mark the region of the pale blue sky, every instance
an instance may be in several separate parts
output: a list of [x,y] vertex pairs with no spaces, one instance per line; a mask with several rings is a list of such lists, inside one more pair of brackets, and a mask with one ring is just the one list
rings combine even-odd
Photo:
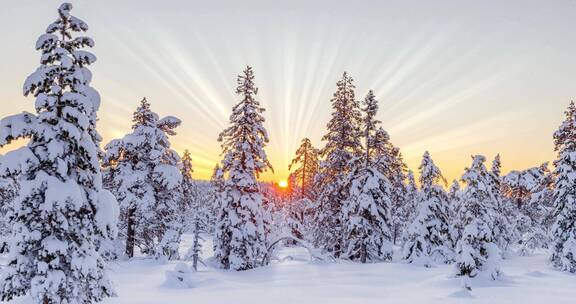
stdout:
[[[506,170],[537,165],[554,157],[551,135],[562,119],[562,112],[570,100],[576,96],[576,0],[544,1],[127,1],[74,1],[74,14],[87,22],[97,46],[93,49],[99,60],[93,67],[95,87],[103,96],[99,128],[106,141],[129,131],[131,113],[143,95],[161,115],[177,115],[185,121],[173,141],[176,150],[191,149],[199,177],[207,177],[218,158],[217,135],[226,124],[230,108],[237,100],[233,93],[236,75],[248,64],[254,67],[261,102],[267,109],[266,116],[271,142],[267,150],[276,171],[274,179],[286,178],[288,162],[301,138],[308,135],[318,147],[330,112],[330,99],[339,76],[346,69],[356,81],[358,99],[372,88],[380,101],[380,118],[395,144],[400,146],[411,168],[416,169],[423,151],[427,148],[448,178],[456,178],[470,161],[470,155],[480,153],[491,157],[500,152]],[[33,48],[36,39],[56,16],[56,10],[61,1],[44,0],[0,1],[0,35],[3,41],[0,51],[0,116],[33,108],[33,99],[21,97],[22,82],[35,69],[40,55]]]

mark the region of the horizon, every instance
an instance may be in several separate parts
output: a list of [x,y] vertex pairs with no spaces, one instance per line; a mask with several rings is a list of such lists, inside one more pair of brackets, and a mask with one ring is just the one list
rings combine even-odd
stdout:
[[[217,4],[177,1],[178,5],[159,4],[152,1],[125,1],[118,3],[107,1],[73,1],[75,15],[87,22],[90,28],[87,35],[95,39],[96,46],[92,50],[99,60],[90,68],[94,74],[93,86],[102,96],[98,127],[104,144],[130,131],[132,114],[142,97],[146,96],[159,116],[177,116],[183,122],[171,144],[181,154],[186,148],[192,152],[195,179],[209,179],[213,167],[219,161],[220,149],[217,136],[227,125],[232,106],[239,100],[234,91],[236,77],[247,64],[254,68],[259,101],[266,110],[264,114],[270,138],[266,151],[275,171],[264,174],[261,180],[276,182],[287,179],[289,163],[302,138],[309,137],[316,148],[320,148],[331,110],[330,100],[342,71],[348,71],[356,83],[356,99],[361,100],[369,89],[373,89],[380,105],[378,117],[415,175],[423,153],[428,150],[450,184],[471,162],[470,155],[481,154],[487,157],[487,167],[498,152],[502,156],[503,173],[538,166],[555,158],[552,135],[563,119],[563,113],[573,96],[576,42],[567,38],[576,24],[575,1],[559,1],[552,4],[524,1],[459,4],[455,1],[417,5],[420,10],[400,1],[373,3],[320,2],[271,5],[261,1],[239,4],[228,0]],[[39,53],[33,49],[36,39],[56,17],[59,1],[19,1],[0,11],[0,28],[13,28],[2,36],[11,43],[2,46],[5,59],[0,64],[0,80],[1,116],[33,110],[33,98],[21,96],[23,80],[37,67]],[[138,13],[129,10],[138,3]]]

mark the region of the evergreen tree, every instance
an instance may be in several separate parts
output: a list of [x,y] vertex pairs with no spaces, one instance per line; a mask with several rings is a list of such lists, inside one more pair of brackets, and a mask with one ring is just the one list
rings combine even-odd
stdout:
[[175,135],[174,129],[181,124],[180,119],[170,116],[160,119],[157,114],[150,109],[150,103],[144,98],[133,115],[133,121],[132,132],[119,139],[112,140],[105,148],[104,166],[106,170],[106,177],[107,183],[119,201],[121,209],[121,218],[120,227],[126,236],[125,253],[127,257],[133,257],[135,247],[139,247],[142,253],[154,256],[164,256],[170,259],[176,259],[179,239],[178,215],[181,202],[179,191],[182,178],[179,168],[180,158],[176,152],[170,148],[169,136]]
[[548,248],[551,242],[550,237],[551,233],[550,229],[554,224],[554,188],[553,190],[554,180],[553,174],[548,168],[548,163],[543,163],[541,166],[527,170],[538,172],[533,174],[537,176],[536,181],[536,186],[531,189],[530,199],[520,211],[517,230],[521,235],[521,254],[527,254],[539,248]]
[[421,188],[419,208],[418,214],[412,223],[409,228],[408,239],[404,246],[403,258],[411,263],[417,263],[429,267],[435,262],[447,263],[453,260],[453,251],[452,247],[453,243],[450,219],[451,215],[447,195],[443,188],[447,184],[441,173],[440,169],[435,165],[427,150],[423,156],[422,161],[419,167],[420,173],[420,182]]
[[315,181],[315,188],[318,189],[317,208],[315,217],[314,244],[334,256],[339,257],[343,249],[342,247],[344,227],[342,220],[342,208],[344,201],[348,199],[350,194],[347,175],[353,171],[353,159],[362,153],[360,124],[361,120],[361,114],[359,104],[355,99],[353,80],[345,71],[341,79],[337,83],[337,89],[331,100],[333,112],[327,126],[328,131],[321,139],[326,142],[319,155],[325,159],[321,163],[319,173]]
[[452,210],[457,210],[456,206],[454,205],[459,205],[459,203],[461,199],[461,190],[459,182],[455,179],[456,180],[453,180],[450,187],[448,191],[449,201],[450,199],[450,204],[453,205]]
[[452,230],[451,228],[452,237],[451,235],[452,243],[452,247],[456,249],[457,241],[461,238],[463,230],[463,225],[464,221],[462,209],[462,196],[463,194],[458,181],[457,180],[453,180],[448,193],[449,202],[450,208],[450,212],[453,218],[451,222]]
[[374,94],[370,91],[364,101],[363,133],[366,141],[364,155],[352,160],[354,168],[349,176],[350,180],[349,184],[350,190],[349,197],[343,203],[344,237],[345,250],[343,256],[352,260],[358,260],[362,263],[392,259],[392,247],[391,216],[390,211],[392,204],[390,197],[392,185],[383,173],[379,172],[375,163],[373,150],[375,145],[374,134],[380,122],[375,119],[378,107]]
[[114,209],[116,202],[109,192],[102,189],[102,177],[98,160],[98,148],[95,142],[96,133],[93,120],[99,107],[99,95],[90,85],[92,75],[87,67],[96,61],[96,56],[81,48],[94,46],[92,38],[73,35],[88,30],[86,23],[70,14],[73,5],[64,2],[59,8],[58,17],[37,40],[36,49],[42,52],[40,66],[26,80],[24,87],[24,96],[33,95],[36,99],[35,104],[36,114],[25,113],[4,118],[0,123],[0,147],[20,138],[29,139],[26,145],[8,153],[2,158],[1,176],[18,176],[19,192],[11,204],[9,219],[12,226],[12,239],[8,263],[0,278],[0,300],[7,301],[27,293],[35,303],[93,303],[115,294],[105,271],[105,262],[99,253],[99,241],[115,238],[115,226]]
[[414,181],[414,177],[407,175],[407,167],[403,160],[400,150],[391,143],[390,136],[382,127],[378,127],[373,136],[374,147],[372,152],[377,160],[375,164],[378,170],[383,173],[392,185],[390,196],[392,201],[391,218],[393,243],[396,244],[401,238],[404,233],[406,225],[413,219],[417,211],[415,195],[417,194],[417,189]]
[[515,213],[512,208],[513,206],[503,195],[503,190],[501,172],[501,163],[500,156],[498,153],[493,160],[490,173],[491,183],[491,191],[495,205],[494,204],[493,221],[494,227],[492,228],[496,243],[504,255],[509,250],[509,246],[519,238],[518,234],[513,224],[513,220],[515,217]]
[[565,113],[566,117],[562,124],[554,134],[555,149],[558,153],[558,157],[554,162],[556,180],[554,186],[553,198],[556,209],[556,220],[553,229],[553,234],[554,244],[552,250],[551,260],[553,265],[558,269],[574,273],[576,272],[576,106],[572,101]]
[[[0,176],[0,253],[7,253],[9,248],[9,240],[11,233],[11,226],[9,222],[9,218],[10,216],[12,203],[14,199],[17,195],[19,191],[19,187],[17,177],[13,176]],[[0,170],[2,170],[2,159],[0,155]]]
[[194,181],[192,176],[193,170],[191,154],[186,149],[182,157],[182,165],[181,172],[182,176],[181,191],[182,200],[179,213],[183,215],[180,218],[180,235],[186,230],[190,231],[193,237],[192,241],[192,245],[189,249],[186,255],[186,259],[192,260],[192,270],[197,271],[198,262],[201,260],[200,255],[202,251],[202,246],[201,241],[203,241],[201,234],[207,231],[210,224],[208,200],[202,199],[202,195]]
[[491,171],[492,175],[496,177],[500,177],[501,175],[501,161],[500,154],[497,154],[493,160],[491,167]]
[[[201,219],[204,219],[204,211],[200,203],[198,191],[192,176],[193,168],[191,155],[189,151],[185,150],[181,159],[180,168],[181,180],[179,189],[174,189],[180,191],[173,194],[178,198],[175,202],[171,203],[168,211],[169,217],[165,220],[169,220],[165,223],[166,229],[164,236],[160,239],[160,243],[157,247],[161,249],[154,252],[158,256],[165,256],[173,260],[179,258],[179,246],[182,234],[187,230],[196,229],[192,231],[199,231]],[[198,239],[198,235],[194,232],[194,237]]]
[[233,111],[230,117],[230,126],[220,133],[218,140],[223,148],[222,172],[227,175],[220,198],[220,211],[217,220],[215,238],[215,259],[223,269],[246,270],[261,266],[266,252],[266,241],[263,204],[264,199],[257,181],[258,175],[271,167],[263,148],[268,141],[268,135],[263,125],[264,119],[262,115],[264,110],[256,99],[257,89],[254,85],[254,75],[251,67],[247,67],[242,75],[238,76],[238,85],[236,92],[243,99],[233,107]]
[[[311,199],[313,196],[313,191],[312,186],[316,175],[319,169],[318,150],[312,146],[311,142],[307,137],[302,140],[300,147],[297,150],[294,158],[287,169],[291,170],[293,166],[298,166],[290,175],[290,182],[299,183],[301,193],[299,197],[301,199],[305,198]],[[290,190],[295,189],[291,187]]]
[[215,228],[218,215],[220,211],[220,195],[224,190],[224,185],[225,181],[223,172],[218,163],[213,170],[213,173],[210,180],[208,189],[206,195],[206,214],[207,218],[206,231],[207,232],[213,233]]
[[193,168],[191,155],[189,151],[185,150],[182,156],[181,161],[181,166],[180,170],[182,178],[181,181],[181,192],[180,213],[184,214],[191,210],[195,209],[195,204],[197,204],[197,188],[192,175],[194,171]]
[[[462,180],[466,185],[462,199],[461,215],[463,228],[462,236],[457,245],[457,256],[456,261],[457,275],[461,276],[465,278],[474,277],[482,273],[495,280],[500,274],[499,265],[500,253],[492,231],[493,223],[493,209],[494,201],[491,191],[491,179],[490,174],[484,165],[485,157],[480,155],[476,155],[470,168],[466,168]],[[466,287],[470,288],[466,279],[464,281]]]
[[504,197],[509,203],[509,205],[514,205],[518,208],[513,208],[514,228],[518,235],[520,246],[520,254],[527,254],[538,248],[547,248],[549,244],[549,230],[554,221],[553,210],[553,174],[549,171],[547,162],[540,166],[518,171],[512,171],[503,178],[502,185],[502,189]]

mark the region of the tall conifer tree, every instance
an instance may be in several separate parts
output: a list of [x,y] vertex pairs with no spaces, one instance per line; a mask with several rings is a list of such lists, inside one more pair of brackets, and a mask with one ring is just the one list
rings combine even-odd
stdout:
[[300,193],[299,198],[302,199],[307,198],[312,200],[313,194],[312,186],[319,169],[318,150],[312,146],[310,139],[304,138],[296,152],[294,159],[291,162],[288,168],[290,171],[294,166],[298,166],[290,175],[291,179],[290,181],[298,184],[300,188]]
[[565,119],[559,128],[554,134],[555,149],[558,153],[558,158],[554,161],[556,180],[554,186],[553,198],[556,209],[556,220],[553,229],[553,237],[555,242],[553,246],[551,260],[553,265],[558,269],[572,273],[576,272],[576,106],[572,101],[565,113]]
[[408,236],[408,240],[404,246],[404,257],[408,262],[421,264],[428,267],[434,264],[434,262],[446,263],[452,261],[453,257],[453,245],[450,219],[451,214],[448,202],[448,197],[443,187],[446,182],[439,169],[434,163],[427,150],[423,156],[421,164],[419,168],[420,172],[420,183],[421,187],[419,209],[416,217],[409,228]]
[[342,242],[344,227],[342,220],[342,207],[345,200],[349,198],[349,188],[347,184],[347,177],[353,168],[352,160],[362,154],[361,138],[362,134],[360,129],[361,119],[361,113],[359,105],[355,98],[353,79],[344,71],[342,79],[337,82],[337,89],[331,100],[333,112],[327,126],[328,131],[322,138],[326,143],[319,153],[324,158],[321,163],[319,175],[316,179],[318,194],[317,201],[318,205],[315,218],[314,241],[317,246],[337,257],[342,253]]
[[496,279],[500,273],[499,264],[500,256],[500,252],[495,242],[493,230],[493,211],[494,199],[491,193],[492,189],[490,174],[484,165],[485,157],[480,155],[475,155],[471,166],[465,170],[462,180],[466,185],[462,198],[462,205],[460,209],[463,229],[462,235],[457,246],[457,255],[456,262],[457,274],[465,278],[464,282],[466,287],[470,288],[466,279],[471,277],[475,277],[481,273],[485,274],[492,279]]
[[257,89],[254,84],[254,74],[252,68],[248,66],[238,78],[238,84],[236,92],[241,97],[241,101],[234,106],[230,119],[230,125],[220,134],[218,140],[223,148],[222,172],[226,177],[220,199],[220,210],[216,224],[215,245],[215,257],[220,266],[225,269],[246,270],[261,266],[266,252],[266,241],[263,204],[264,198],[257,180],[259,175],[268,169],[272,169],[265,152],[264,147],[268,140],[267,132],[263,125],[265,120],[262,114],[264,109],[256,99]]
[[391,197],[392,185],[386,176],[377,169],[378,155],[372,152],[377,144],[375,135],[379,122],[376,118],[378,106],[374,93],[370,90],[364,101],[362,125],[365,142],[364,153],[351,161],[354,166],[349,176],[349,196],[343,203],[344,240],[345,248],[344,257],[364,263],[392,259],[392,252],[391,210],[392,204]]
[[116,222],[113,216],[116,202],[113,196],[102,188],[102,177],[98,160],[98,136],[95,129],[95,119],[100,103],[99,95],[90,85],[93,76],[87,67],[96,61],[96,56],[82,48],[95,46],[92,38],[73,34],[85,32],[88,28],[86,23],[70,14],[73,5],[64,2],[58,9],[58,17],[37,40],[36,49],[42,52],[40,66],[26,80],[24,87],[24,96],[34,95],[36,114],[25,113],[5,118],[0,122],[0,145],[3,146],[19,138],[25,138],[29,140],[25,146],[4,155],[0,174],[19,177],[20,191],[11,205],[10,220],[12,224],[12,244],[7,266],[2,272],[0,280],[0,299],[9,300],[28,293],[35,303],[86,303],[97,302],[115,294],[105,271],[105,263],[99,252],[100,240],[114,238]]

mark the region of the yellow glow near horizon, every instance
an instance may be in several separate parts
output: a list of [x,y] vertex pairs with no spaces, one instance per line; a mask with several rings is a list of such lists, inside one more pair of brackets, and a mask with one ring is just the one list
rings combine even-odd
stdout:
[[281,180],[278,182],[278,186],[281,188],[287,188],[288,186],[288,182],[285,180]]

